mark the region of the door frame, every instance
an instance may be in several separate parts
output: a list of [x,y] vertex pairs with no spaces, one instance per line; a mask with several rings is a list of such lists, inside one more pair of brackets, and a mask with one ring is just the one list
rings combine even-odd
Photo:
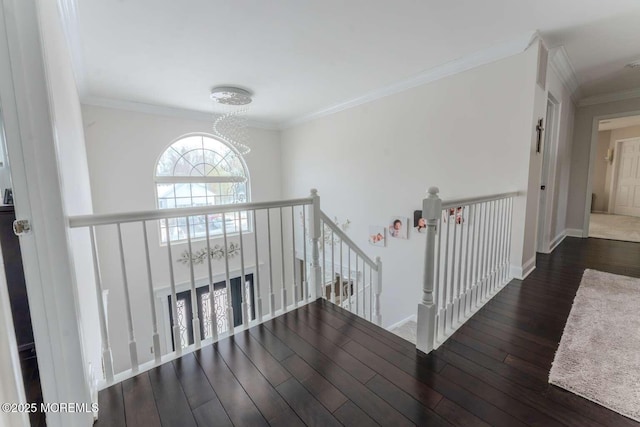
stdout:
[[[0,0],[0,96],[2,102],[8,158],[10,166],[16,216],[31,221],[31,232],[20,237],[20,247],[31,314],[44,402],[64,402],[91,403],[90,387],[85,368],[75,278],[73,274],[65,208],[63,204],[54,130],[40,28],[39,4],[37,0]],[[46,414],[47,426],[85,426],[93,423],[93,413],[76,413],[50,412]]]
[[605,120],[640,115],[640,110],[634,110],[625,112],[609,114],[599,115],[594,116],[592,122],[592,129],[587,181],[584,210],[583,223],[582,238],[589,238],[590,218],[591,214],[590,210],[593,187],[593,179],[597,150],[599,124],[601,120]]
[[619,179],[619,169],[620,165],[619,158],[619,153],[621,152],[621,148],[622,143],[630,141],[640,141],[640,136],[636,137],[619,139],[614,142],[614,159],[611,166],[612,168],[611,182],[609,191],[609,195],[608,212],[615,215],[615,204],[617,192],[617,186]]
[[[547,96],[547,110],[545,116],[546,121],[543,141],[541,170],[540,179],[540,185],[546,185],[546,190],[539,190],[538,211],[538,221],[536,237],[536,252],[549,253],[552,239],[551,233],[553,209],[553,202],[555,194],[555,181],[557,170],[557,158],[560,126],[559,125],[561,117],[562,105],[550,91]],[[546,177],[545,174],[545,164],[546,166]],[[551,117],[551,121],[547,120]]]

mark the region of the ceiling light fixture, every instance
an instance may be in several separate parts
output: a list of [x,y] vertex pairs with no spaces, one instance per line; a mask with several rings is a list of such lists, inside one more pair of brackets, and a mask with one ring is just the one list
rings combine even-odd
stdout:
[[248,104],[252,103],[252,93],[247,90],[236,87],[224,86],[220,86],[212,89],[210,97],[214,102],[214,114],[213,131],[214,135],[234,148],[237,153],[242,156],[249,153],[250,149],[246,144],[248,138],[246,129],[247,125],[246,113],[249,109]]
[[640,69],[640,59],[629,63],[625,65],[625,68],[634,69]]
[[211,99],[220,104],[238,106],[251,104],[252,100],[252,94],[247,90],[235,87],[221,86],[212,89],[210,97]]

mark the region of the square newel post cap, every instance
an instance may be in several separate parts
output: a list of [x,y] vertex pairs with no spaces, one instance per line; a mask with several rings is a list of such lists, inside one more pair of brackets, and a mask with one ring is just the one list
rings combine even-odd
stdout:
[[423,201],[423,217],[428,220],[432,220],[436,219],[440,216],[442,208],[442,204],[441,200],[438,196],[439,191],[438,187],[429,187],[427,197]]

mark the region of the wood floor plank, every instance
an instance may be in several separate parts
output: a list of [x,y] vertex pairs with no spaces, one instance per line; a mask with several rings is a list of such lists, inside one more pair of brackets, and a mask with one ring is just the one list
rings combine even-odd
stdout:
[[291,374],[320,402],[331,412],[333,412],[348,400],[341,392],[297,355],[295,354],[281,362]]
[[450,424],[441,417],[434,411],[428,408],[421,402],[417,400],[379,374],[366,383],[367,387],[399,411],[417,425],[422,426],[443,426]]
[[122,383],[120,383],[101,391],[98,396],[99,413],[99,417],[94,426],[101,427],[119,427],[126,424],[124,399],[123,392]]
[[122,382],[122,387],[125,410],[125,415],[127,426],[156,426],[160,425],[160,419],[149,378],[148,373],[144,373]]
[[456,426],[465,427],[489,427],[491,426],[463,408],[446,398],[443,398],[439,403],[434,410],[437,413],[452,424]]
[[234,342],[247,356],[272,386],[276,386],[288,380],[291,376],[273,356],[265,350],[257,340],[246,330],[234,335]]
[[211,400],[218,400],[216,395],[193,354],[187,354],[182,357],[173,361],[176,374],[189,403],[192,408],[196,408]]
[[234,425],[243,425],[268,426],[267,422],[228,367],[222,357],[214,350],[213,346],[207,346],[194,353],[205,375],[212,386],[230,419]]
[[172,427],[194,427],[197,425],[193,416],[189,403],[176,374],[174,367],[170,362],[151,369],[148,373],[161,422],[163,426]]
[[351,401],[347,401],[338,409],[334,412],[334,416],[345,426],[365,426],[380,425],[370,417],[362,410]]
[[287,404],[272,386],[235,343],[235,337],[231,337],[214,344],[214,347],[224,360],[226,364],[268,422],[280,416],[289,408]]
[[290,379],[279,385],[276,389],[294,411],[307,426],[341,426],[340,422],[317,400],[294,378]]
[[227,427],[233,426],[233,424],[226,413],[219,400],[211,400],[192,410],[193,415],[197,423],[198,427],[208,427],[212,426]]
[[385,425],[403,426],[412,424],[408,419],[368,389],[343,369],[300,337],[283,322],[273,320],[263,324],[268,328],[306,362],[322,375],[337,388],[378,423]]
[[319,335],[305,324],[299,320],[302,316],[296,311],[277,318],[278,321],[283,323],[312,346],[325,355],[348,372],[362,383],[364,383],[374,376],[375,373],[343,349],[335,345],[325,338]]

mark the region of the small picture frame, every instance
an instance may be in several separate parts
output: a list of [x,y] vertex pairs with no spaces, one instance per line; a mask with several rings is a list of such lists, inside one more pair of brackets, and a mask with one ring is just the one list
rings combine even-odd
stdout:
[[413,216],[413,226],[415,231],[422,234],[426,233],[426,220],[422,215],[422,211],[420,210],[415,210]]
[[386,247],[386,231],[385,227],[381,226],[369,226],[369,236],[368,240],[371,245],[381,247]]
[[8,205],[13,205],[14,203],[12,189],[10,188],[8,188],[4,190],[3,200],[3,204]]
[[388,229],[390,238],[403,239],[408,239],[408,228],[409,220],[407,217],[399,216],[395,216],[390,219]]

